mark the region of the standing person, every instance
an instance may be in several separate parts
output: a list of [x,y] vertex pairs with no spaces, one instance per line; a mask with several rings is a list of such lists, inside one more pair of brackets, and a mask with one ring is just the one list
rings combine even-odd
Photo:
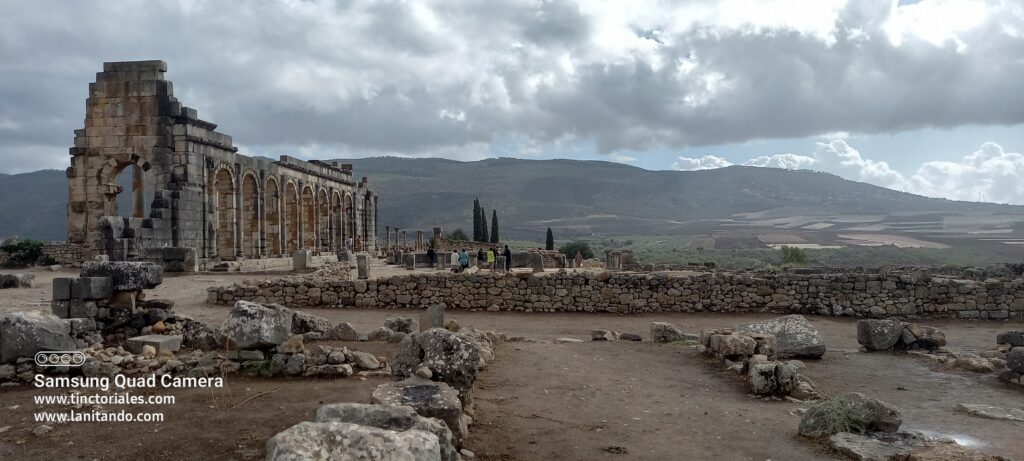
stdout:
[[509,246],[506,244],[504,247],[503,255],[505,258],[504,264],[505,262],[505,272],[509,272],[511,268],[511,252]]
[[466,270],[469,266],[469,255],[466,249],[463,248],[459,254],[459,263],[461,266],[462,270]]
[[460,255],[456,249],[453,249],[450,257],[450,261],[451,271],[454,273],[459,273],[461,268],[460,259]]
[[578,250],[575,256],[574,260],[574,264],[575,268],[581,268],[583,259],[581,252],[581,251]]
[[483,269],[484,265],[485,265],[486,257],[483,248],[479,248],[477,254],[477,267],[481,269]]
[[430,246],[427,251],[427,256],[430,263],[430,267],[433,268],[431,269],[436,268],[437,258],[437,256],[433,246]]
[[496,254],[494,248],[488,248],[486,255],[487,265],[490,271],[493,272],[495,268]]

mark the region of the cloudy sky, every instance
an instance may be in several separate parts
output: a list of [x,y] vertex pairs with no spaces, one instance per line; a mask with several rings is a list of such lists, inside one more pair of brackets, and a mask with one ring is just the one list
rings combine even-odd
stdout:
[[431,2],[379,1],[23,1],[0,0],[0,173],[65,167],[74,129],[82,126],[88,84],[106,60],[166,59],[177,97],[230,135],[246,154],[324,158],[401,155],[475,160],[490,157],[603,159],[654,169],[694,170],[738,164],[828,171],[847,178],[926,195],[1024,204],[1024,2],[1017,0],[828,0],[616,1],[442,0]]

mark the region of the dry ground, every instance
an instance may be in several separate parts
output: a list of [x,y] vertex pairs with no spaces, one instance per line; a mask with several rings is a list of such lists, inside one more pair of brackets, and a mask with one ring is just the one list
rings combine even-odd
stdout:
[[[694,333],[707,326],[730,326],[771,315],[675,314],[642,315],[528,314],[455,311],[449,314],[463,325],[521,335],[540,342],[507,342],[498,347],[496,360],[481,374],[476,392],[477,418],[467,446],[485,460],[594,459],[679,459],[776,460],[828,459],[828,452],[795,437],[801,404],[753,398],[739,379],[684,346],[646,343],[555,343],[556,337],[588,338],[591,328],[604,328],[646,335],[651,321],[671,321]],[[0,388],[0,429],[0,459],[261,459],[265,440],[279,430],[309,418],[323,402],[366,401],[379,380],[251,379],[231,376],[226,389],[174,391],[178,403],[161,408],[167,415],[164,423],[83,423],[59,425],[46,436],[32,436],[32,413],[40,410],[31,399],[42,391],[31,388]],[[985,451],[1024,460],[1023,424],[970,417],[953,411],[957,403],[978,403],[1021,408],[1024,391],[1001,384],[992,377],[949,373],[913,356],[857,352],[854,320],[810,317],[830,348],[821,361],[808,361],[808,374],[826,395],[857,390],[890,402],[903,410],[904,427],[954,436]],[[205,287],[254,276],[219,274],[168,278],[151,296],[176,299],[178,311],[206,321],[222,321],[230,308],[205,305]],[[993,346],[996,332],[1024,328],[1023,323],[944,321],[926,321],[945,330],[952,350],[980,352]],[[39,288],[0,291],[0,312],[16,309],[47,309],[52,277],[76,275],[72,271],[60,273],[38,272]],[[309,310],[334,322],[349,321],[363,332],[381,325],[387,316],[417,316],[413,310]],[[360,343],[355,348],[384,355],[392,345]],[[238,406],[245,398],[271,391]]]

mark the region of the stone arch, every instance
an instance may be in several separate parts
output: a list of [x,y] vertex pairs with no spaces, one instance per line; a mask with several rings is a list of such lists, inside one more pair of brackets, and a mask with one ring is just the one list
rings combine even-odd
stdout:
[[311,250],[316,248],[317,241],[316,234],[317,227],[316,224],[316,199],[312,187],[307,184],[302,188],[301,201],[301,237],[302,241],[301,248]]
[[319,188],[317,195],[317,213],[319,244],[321,249],[328,250],[331,248],[331,238],[332,234],[331,230],[330,203],[328,193],[325,188]]
[[217,168],[214,178],[213,194],[213,208],[215,216],[216,230],[216,255],[223,260],[234,260],[236,256],[235,226],[237,221],[235,202],[236,187],[233,176],[227,167]]
[[284,204],[285,212],[285,230],[286,248],[290,256],[292,254],[300,248],[300,205],[298,191],[296,185],[293,181],[287,181],[285,188]]
[[[155,171],[151,170],[151,164],[135,154],[122,156],[118,159],[110,158],[97,173],[96,177],[104,199],[103,216],[117,216],[143,218],[148,216],[152,202]],[[130,190],[131,194],[122,194],[126,190]],[[152,197],[147,201],[146,196]]]
[[243,174],[241,184],[241,203],[240,224],[242,232],[241,242],[242,246],[242,254],[247,258],[257,258],[261,255],[260,210],[260,194],[259,183],[254,173],[250,171]]
[[268,255],[275,256],[282,254],[281,241],[282,232],[281,225],[281,211],[280,207],[281,197],[278,181],[272,177],[268,179],[264,188],[263,200],[265,233],[265,248]]

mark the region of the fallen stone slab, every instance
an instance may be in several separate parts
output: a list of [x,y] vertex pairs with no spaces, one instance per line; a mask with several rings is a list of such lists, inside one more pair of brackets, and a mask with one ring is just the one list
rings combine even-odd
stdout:
[[144,346],[152,346],[155,350],[155,354],[172,353],[176,352],[181,349],[182,340],[182,336],[172,335],[145,335],[127,339],[125,345],[128,350],[135,354],[142,354]]
[[1006,364],[1007,368],[1018,373],[1024,373],[1024,347],[1014,347],[1007,355]]
[[277,434],[266,443],[266,461],[344,460],[368,460],[387,459],[417,461],[441,461],[440,446],[437,438],[434,434],[417,430],[411,430],[399,432],[356,424],[330,421],[332,422],[301,422]]
[[739,331],[750,333],[769,334],[775,336],[777,349],[776,354],[779,359],[792,358],[821,358],[826,351],[826,346],[822,337],[803,315],[789,315],[769,320],[754,323],[739,327]]
[[419,415],[430,418],[436,418],[444,422],[452,434],[452,442],[457,447],[462,447],[464,440],[468,433],[467,425],[463,415],[462,405],[457,391],[443,382],[430,381],[415,376],[402,381],[383,384],[377,387],[372,394],[372,402],[384,405],[408,406],[414,409]]
[[0,316],[0,363],[13,363],[19,358],[32,358],[39,351],[63,351],[76,349],[75,341],[70,334],[70,327],[67,322],[52,314],[36,312],[14,312]]
[[904,325],[900,340],[907,348],[936,349],[945,346],[947,343],[945,335],[942,331],[937,328],[918,324],[908,323]]
[[293,320],[293,311],[280,305],[272,304],[262,304],[246,301],[237,301],[223,327],[223,334],[227,342],[234,347],[240,349],[257,349],[273,347],[281,344],[290,339]]
[[905,460],[914,449],[924,445],[925,439],[919,435],[906,433],[886,434],[882,437],[870,435],[864,435],[845,432],[829,436],[828,445],[837,452],[852,459],[860,461],[890,461]]
[[596,329],[591,331],[591,341],[614,341],[617,339],[617,335],[613,332],[608,330],[600,329]]
[[956,406],[957,410],[976,416],[992,419],[1024,422],[1024,409],[1014,408],[1005,408],[982,404],[969,404],[961,403]]
[[112,279],[114,291],[136,291],[155,288],[162,283],[163,268],[155,263],[142,262],[109,261],[105,262],[89,261],[83,264],[80,277],[108,277]]
[[362,425],[400,432],[411,430],[417,430],[433,434],[438,438],[441,454],[441,460],[446,461],[456,461],[458,457],[458,451],[452,441],[452,434],[446,424],[435,418],[427,418],[420,415],[410,406],[377,405],[354,403],[339,403],[322,406],[317,410],[315,422],[342,422]]

